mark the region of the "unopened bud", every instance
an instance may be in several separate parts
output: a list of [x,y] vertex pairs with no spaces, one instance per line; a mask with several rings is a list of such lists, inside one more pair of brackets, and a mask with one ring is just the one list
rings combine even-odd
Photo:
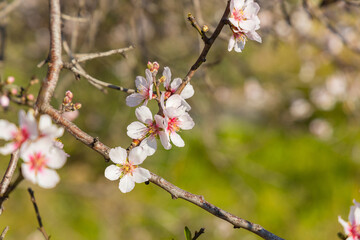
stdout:
[[18,91],[16,88],[12,88],[11,90],[11,94],[14,95],[15,95],[19,92]]
[[160,84],[161,83],[165,82],[166,78],[167,77],[163,76],[159,79]]
[[70,103],[71,103],[71,101],[69,97],[67,96],[65,96],[63,100],[63,104],[66,105]]
[[9,76],[6,81],[7,84],[12,84],[15,80],[16,79],[12,76]]
[[74,106],[74,108],[78,110],[79,109],[83,106],[82,105],[81,103],[75,103]]
[[140,143],[141,142],[137,139],[133,139],[132,144],[134,146],[138,146]]
[[73,98],[73,93],[72,92],[68,90],[67,92],[66,90],[65,96],[67,96],[70,100],[70,102]]
[[160,65],[156,62],[150,63],[152,62],[148,61],[147,66],[148,69],[152,72],[156,71],[156,73],[159,69]]
[[34,95],[32,94],[28,94],[27,97],[28,100],[33,101],[34,99]]
[[205,24],[202,28],[203,33],[204,32],[208,32],[209,31],[209,27],[206,25]]

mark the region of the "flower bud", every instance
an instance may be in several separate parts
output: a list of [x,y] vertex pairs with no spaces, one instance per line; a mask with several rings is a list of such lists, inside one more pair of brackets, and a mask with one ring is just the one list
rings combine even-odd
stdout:
[[71,99],[67,96],[65,96],[63,100],[63,104],[66,105],[70,103],[71,103]]
[[161,83],[165,82],[166,78],[167,77],[163,76],[159,79],[159,83]]
[[152,62],[148,61],[147,66],[147,67],[151,72],[155,72],[156,70],[156,73],[159,69],[160,65],[156,62],[150,63]]
[[75,103],[74,106],[74,108],[78,110],[79,109],[83,106],[82,105],[81,103]]
[[16,79],[12,76],[9,76],[6,81],[7,84],[12,84],[15,80]]
[[28,100],[33,101],[34,99],[34,95],[32,94],[28,94],[27,97]]
[[149,61],[148,60],[147,67],[151,72],[152,67],[153,69],[153,64]]
[[206,25],[205,24],[202,28],[202,31],[206,33],[207,32],[209,31],[209,27]]
[[36,84],[40,81],[36,78],[33,78],[32,80],[31,78],[30,85],[32,85]]
[[67,96],[70,100],[70,102],[73,98],[73,93],[72,92],[68,90],[67,92],[66,90],[65,96]]

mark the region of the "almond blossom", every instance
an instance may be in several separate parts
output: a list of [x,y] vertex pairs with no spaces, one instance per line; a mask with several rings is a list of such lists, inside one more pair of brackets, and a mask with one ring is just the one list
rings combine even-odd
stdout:
[[359,240],[360,238],[360,203],[359,203],[354,200],[354,202],[355,206],[351,206],[350,211],[348,218],[349,222],[344,221],[339,215],[338,220],[339,222],[344,228],[345,233],[347,236],[346,240]]
[[228,51],[230,51],[234,48],[236,52],[241,52],[245,45],[247,39],[253,40],[261,43],[262,41],[260,36],[256,32],[260,27],[260,20],[257,15],[260,8],[259,5],[252,0],[231,0],[230,5],[230,15],[229,19],[231,29],[233,33],[229,41],[228,47]]
[[[164,67],[163,76],[165,77],[164,86],[167,92],[166,94],[169,95],[165,97],[170,97],[170,95],[174,94],[179,87],[182,83],[182,79],[180,78],[176,78],[171,81],[171,72],[169,67]],[[193,86],[189,83],[188,83],[180,94],[180,95],[183,99],[187,99],[193,96],[194,94],[194,90]]]
[[145,71],[146,78],[139,76],[136,77],[135,81],[137,92],[130,95],[126,98],[126,104],[131,107],[134,107],[142,103],[144,103],[144,105],[146,105],[148,101],[152,99],[153,95],[153,79],[151,71],[147,68]]
[[136,117],[139,121],[132,122],[127,128],[127,135],[133,139],[142,139],[141,145],[148,156],[152,155],[156,152],[157,146],[156,137],[158,136],[162,139],[166,139],[166,133],[158,126],[162,125],[163,119],[160,115],[155,115],[153,120],[152,114],[149,108],[145,106],[141,106],[135,110]]
[[116,164],[108,166],[105,170],[105,177],[112,181],[120,179],[119,186],[120,191],[124,193],[130,192],[135,186],[135,182],[140,183],[148,181],[151,176],[149,170],[137,166],[145,160],[146,156],[141,147],[136,147],[129,151],[129,155],[126,150],[120,147],[117,147],[110,150],[109,154],[110,160]]
[[58,169],[62,167],[65,163],[68,156],[63,150],[55,146],[52,139],[47,137],[43,137],[36,141],[31,143],[22,151],[20,155],[24,162],[21,164],[21,168],[24,178],[41,187],[46,188],[53,188],[60,181],[60,177],[54,169]]
[[4,146],[0,148],[0,153],[4,155],[10,154],[21,147],[25,143],[30,140],[35,140],[38,136],[38,130],[36,121],[32,112],[29,111],[27,114],[22,110],[20,110],[19,115],[19,128],[14,124],[6,120],[0,119],[0,139],[7,141],[12,141]]
[[186,130],[192,129],[195,124],[193,120],[187,112],[188,108],[182,104],[182,99],[181,95],[176,94],[168,98],[164,104],[162,96],[162,104],[164,116],[164,120],[160,126],[165,130],[166,135],[167,139],[161,141],[165,149],[170,149],[171,147],[170,140],[176,146],[180,147],[184,147],[185,145],[184,141],[178,133],[181,129]]

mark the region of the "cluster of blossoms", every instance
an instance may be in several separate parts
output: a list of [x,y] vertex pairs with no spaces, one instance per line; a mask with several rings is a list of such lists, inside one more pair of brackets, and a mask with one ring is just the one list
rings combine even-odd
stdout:
[[19,113],[19,127],[12,123],[5,120],[0,119],[0,139],[11,142],[0,148],[0,153],[4,155],[10,154],[19,149],[22,160],[21,169],[24,178],[44,188],[53,188],[60,180],[59,176],[55,170],[61,168],[65,163],[68,156],[64,151],[62,143],[56,139],[63,135],[64,129],[52,124],[51,118],[47,115],[41,115],[37,121],[34,116],[33,111],[30,111],[26,114],[22,109]]
[[346,240],[360,240],[360,203],[359,203],[354,200],[354,206],[351,206],[350,211],[348,218],[349,221],[347,222],[343,220],[340,216],[338,218],[339,222],[344,228],[345,233],[347,236]]
[[262,39],[256,31],[260,28],[260,20],[257,15],[260,9],[259,5],[252,0],[231,0],[230,5],[230,17],[228,18],[233,35],[231,37],[229,41],[228,47],[228,51],[235,49],[236,52],[241,52],[244,48],[247,39],[253,40],[261,43]]
[[[110,158],[116,165],[109,166],[105,171],[105,176],[110,180],[115,180],[120,179],[119,189],[125,193],[130,191],[134,188],[134,184],[148,181],[150,177],[150,173],[148,170],[138,167],[147,157],[153,155],[157,149],[157,140],[158,138],[165,149],[170,149],[173,144],[178,147],[184,147],[185,143],[179,134],[180,130],[191,130],[194,126],[194,122],[188,112],[192,107],[185,101],[194,95],[194,88],[188,83],[183,89],[180,94],[176,94],[176,92],[183,82],[180,78],[171,79],[171,72],[168,67],[164,67],[163,74],[158,80],[157,75],[160,65],[156,62],[152,63],[148,62],[148,68],[145,72],[145,78],[141,76],[137,76],[135,81],[137,92],[130,95],[126,98],[127,105],[131,107],[142,105],[135,110],[135,114],[138,120],[130,124],[127,128],[127,135],[133,139],[132,148],[129,152],[120,147],[115,148],[110,150]],[[151,100],[156,100],[160,109],[157,114],[153,115],[147,104]],[[164,91],[159,90],[160,84],[164,86]]]

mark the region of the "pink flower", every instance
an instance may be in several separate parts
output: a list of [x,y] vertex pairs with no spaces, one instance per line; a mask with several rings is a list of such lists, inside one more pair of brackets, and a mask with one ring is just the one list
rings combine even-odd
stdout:
[[61,149],[55,146],[52,138],[43,137],[36,141],[28,144],[30,145],[21,152],[21,157],[25,163],[22,163],[21,168],[24,178],[41,187],[46,188],[53,188],[59,182],[60,178],[56,171],[53,169],[58,169],[62,167],[65,163],[68,155]]
[[162,104],[164,116],[164,120],[160,126],[160,127],[164,129],[166,134],[167,139],[162,140],[162,143],[165,149],[171,149],[170,139],[175,146],[181,147],[185,147],[185,143],[178,133],[181,129],[186,130],[192,129],[195,124],[193,120],[187,112],[188,108],[183,105],[183,99],[178,94],[174,94],[168,99],[164,105],[162,97]]
[[355,206],[351,206],[350,211],[348,218],[349,222],[344,221],[339,215],[338,219],[339,223],[344,227],[345,234],[347,235],[347,240],[360,240],[360,204],[354,200],[354,202]]
[[127,128],[127,135],[133,139],[143,139],[140,146],[142,147],[148,156],[152,155],[156,152],[157,146],[156,137],[159,135],[160,139],[165,138],[166,140],[166,133],[158,126],[162,125],[163,117],[156,115],[154,116],[155,120],[153,120],[152,114],[149,108],[145,106],[141,106],[135,110],[136,117],[139,121],[132,122]]
[[19,115],[19,129],[16,125],[5,120],[0,119],[0,139],[4,139],[6,141],[11,141],[11,142],[0,148],[0,153],[4,155],[10,154],[21,147],[25,143],[29,140],[35,140],[38,136],[38,130],[36,121],[31,111],[29,111],[27,115],[23,110],[20,110]]
[[145,106],[146,105],[148,101],[152,99],[153,93],[153,79],[152,74],[149,69],[145,69],[146,78],[139,76],[136,77],[135,82],[137,90],[137,92],[130,95],[126,98],[126,104],[131,107],[135,107],[143,102]]
[[141,183],[149,180],[151,176],[149,171],[146,169],[137,166],[145,160],[146,155],[140,147],[136,147],[131,150],[128,155],[126,150],[120,147],[115,148],[111,149],[109,154],[111,161],[115,163],[115,164],[108,166],[105,170],[105,177],[112,181],[116,180],[120,178],[119,187],[120,191],[124,193],[130,192],[134,187],[136,183]]
[[260,8],[259,5],[252,0],[231,0],[230,5],[230,15],[229,20],[233,34],[229,41],[228,50],[231,51],[235,46],[235,51],[240,52],[242,51],[245,45],[247,38],[256,41],[260,43],[262,42],[261,37],[256,32],[260,27],[260,20],[257,15]]

